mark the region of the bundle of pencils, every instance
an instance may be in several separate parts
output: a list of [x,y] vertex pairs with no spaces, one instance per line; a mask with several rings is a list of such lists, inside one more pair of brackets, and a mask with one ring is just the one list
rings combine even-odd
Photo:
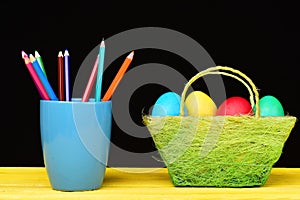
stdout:
[[[65,50],[64,54],[59,50],[58,57],[58,69],[58,98],[55,94],[51,86],[47,77],[43,61],[39,53],[35,50],[35,57],[31,54],[27,54],[22,50],[22,57],[27,68],[38,91],[43,100],[71,101],[70,92],[70,56],[68,50]],[[87,102],[95,82],[96,80],[95,101],[109,101],[116,88],[132,61],[134,53],[133,51],[127,56],[109,87],[101,100],[102,80],[104,63],[105,51],[105,44],[103,39],[100,44],[99,52],[97,56],[91,73],[82,98],[82,102]]]
[[38,90],[42,99],[49,100],[58,100],[50,84],[49,83],[47,78],[46,75],[42,62],[39,63],[37,59],[31,54],[28,56],[23,50],[22,53],[22,57],[29,72]]

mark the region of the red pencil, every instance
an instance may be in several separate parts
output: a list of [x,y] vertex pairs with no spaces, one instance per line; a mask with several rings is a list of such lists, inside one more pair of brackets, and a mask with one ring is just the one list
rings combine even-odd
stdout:
[[34,68],[31,63],[29,58],[28,57],[24,52],[24,54],[22,53],[25,64],[38,90],[40,95],[43,100],[50,100],[50,98],[43,85],[34,69]]
[[64,71],[63,56],[62,51],[59,51],[58,58],[58,97],[60,101],[64,101]]
[[82,98],[82,102],[87,102],[93,87],[93,85],[97,76],[98,65],[99,55],[97,57],[93,68],[85,90],[84,94]]

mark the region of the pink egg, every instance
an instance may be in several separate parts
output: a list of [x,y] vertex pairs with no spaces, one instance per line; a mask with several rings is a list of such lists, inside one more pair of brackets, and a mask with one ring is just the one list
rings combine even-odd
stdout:
[[236,96],[232,97],[231,97],[225,100],[218,108],[216,115],[222,116],[225,115],[229,115],[233,116],[238,115],[253,115],[253,113],[251,105],[248,100],[242,97]]

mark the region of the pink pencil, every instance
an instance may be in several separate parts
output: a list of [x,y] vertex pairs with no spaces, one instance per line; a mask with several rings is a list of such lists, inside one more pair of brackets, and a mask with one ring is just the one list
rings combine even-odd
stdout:
[[26,66],[39,92],[42,99],[46,100],[50,100],[50,98],[45,89],[43,85],[35,71],[31,63],[29,57],[28,59],[28,55],[27,57],[24,51],[24,54],[22,53],[23,58]]
[[93,85],[97,76],[98,65],[99,55],[98,55],[94,64],[93,70],[92,71],[87,85],[83,96],[82,98],[82,102],[87,102],[88,100],[93,87]]

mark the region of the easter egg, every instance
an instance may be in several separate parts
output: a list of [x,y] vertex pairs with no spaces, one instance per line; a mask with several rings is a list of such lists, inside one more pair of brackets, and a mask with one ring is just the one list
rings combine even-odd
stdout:
[[215,103],[214,102],[208,95],[201,91],[192,91],[187,97],[185,101],[185,104],[187,109],[188,115],[193,116],[211,116],[215,115],[217,108]]
[[269,95],[262,97],[259,102],[260,110],[260,116],[284,116],[284,110],[282,106],[282,105],[278,99],[273,96]]
[[228,98],[226,100],[222,102],[218,109],[216,113],[216,115],[221,116],[228,115],[232,116],[239,115],[253,115],[253,113],[251,105],[249,102],[249,101],[242,97],[236,96]]
[[156,100],[156,101],[153,107],[152,112],[152,116],[179,116],[180,112],[180,102],[181,98],[177,93],[173,92],[167,92],[163,94]]

